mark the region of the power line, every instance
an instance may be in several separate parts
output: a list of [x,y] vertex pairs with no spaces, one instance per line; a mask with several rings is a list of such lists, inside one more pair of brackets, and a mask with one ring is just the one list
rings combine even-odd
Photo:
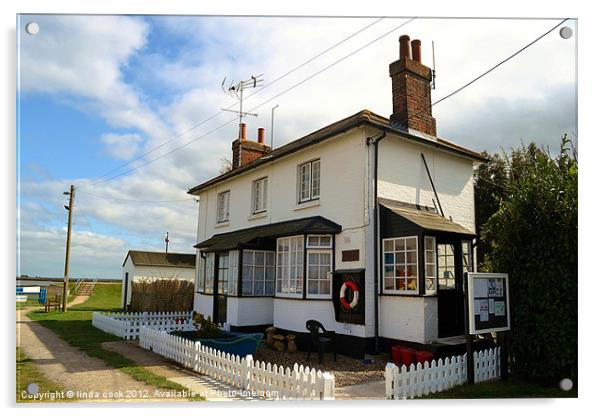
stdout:
[[[568,20],[570,18],[565,18],[559,23],[529,43],[506,58],[484,72],[478,76],[462,86],[458,88],[452,92],[438,100],[430,106],[431,108],[437,104],[447,99],[463,90],[488,74],[497,68],[510,60],[528,48],[533,45],[553,31]],[[421,114],[418,113],[414,115]]]
[[144,203],[165,203],[186,202],[190,202],[197,201],[193,198],[180,199],[166,200],[141,200],[129,199],[117,198],[101,195],[94,194],[89,192],[79,190],[79,192],[97,198],[105,199],[120,202]]
[[[293,68],[257,90],[251,93],[247,98],[274,84],[289,75],[320,57],[373,26],[384,19],[386,17],[381,17],[349,35],[343,39],[302,63]],[[208,118],[194,125],[164,142],[145,152],[134,159],[109,171],[104,174],[93,179],[89,180],[91,185],[97,184],[99,180],[123,168],[128,166],[147,155],[152,153],[183,136],[191,131],[212,120],[224,112],[224,110],[221,110]],[[225,108],[230,109],[236,105],[236,102]]]
[[[388,31],[357,49],[323,68],[306,78],[266,100],[260,104],[254,107],[251,111],[255,110],[306,82],[359,52],[409,23],[418,17],[413,17],[403,23]],[[116,175],[111,176],[105,179],[91,184],[94,185],[110,181],[134,171],[155,161],[171,154],[189,145],[239,119],[238,118],[234,118],[203,134],[166,153],[148,161],[134,168],[125,171]]]

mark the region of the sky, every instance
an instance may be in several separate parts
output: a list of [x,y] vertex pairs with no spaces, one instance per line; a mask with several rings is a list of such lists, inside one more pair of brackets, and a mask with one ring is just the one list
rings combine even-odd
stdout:
[[[165,231],[170,235],[170,252],[191,252],[196,241],[197,205],[186,190],[218,174],[225,158],[231,158],[231,142],[238,136],[235,115],[219,110],[236,105],[236,100],[223,92],[220,86],[262,74],[265,88],[246,91],[245,110],[258,113],[258,117],[246,117],[248,137],[254,138],[258,127],[264,127],[269,140],[272,107],[276,106],[274,121],[274,142],[277,147],[366,108],[387,118],[391,112],[391,85],[387,66],[398,58],[398,37],[405,34],[423,41],[423,63],[432,67],[432,41],[436,52],[436,89],[432,91],[433,101],[442,98],[549,30],[559,20],[358,18],[20,15],[17,30],[18,76],[17,119],[18,231],[18,275],[62,276],[64,263],[68,196],[62,195],[72,183],[76,188],[72,243],[71,277],[120,277],[122,261],[129,249],[163,251]],[[533,141],[555,152],[564,133],[577,139],[576,76],[576,34],[566,41],[555,31],[469,87],[433,108],[439,136],[474,150],[495,152]],[[24,30],[29,21],[39,24],[39,32],[32,36]],[[316,55],[320,56],[282,77]],[[574,20],[565,24],[577,32]]]

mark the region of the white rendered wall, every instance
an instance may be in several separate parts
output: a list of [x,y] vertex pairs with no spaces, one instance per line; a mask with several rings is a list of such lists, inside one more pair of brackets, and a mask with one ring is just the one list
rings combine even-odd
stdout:
[[423,153],[427,161],[445,216],[457,223],[474,232],[475,228],[473,179],[473,162],[469,159],[422,145],[415,144],[406,140],[389,136],[380,142],[379,149],[379,178],[378,189],[379,197],[415,204],[433,207],[433,203],[435,199],[421,155]]
[[335,320],[333,303],[329,300],[312,300],[288,299],[274,298],[274,326],[292,331],[307,332],[305,325],[307,320],[313,319],[321,322],[327,330],[333,330],[340,334],[361,337],[366,337],[365,326],[338,322]]

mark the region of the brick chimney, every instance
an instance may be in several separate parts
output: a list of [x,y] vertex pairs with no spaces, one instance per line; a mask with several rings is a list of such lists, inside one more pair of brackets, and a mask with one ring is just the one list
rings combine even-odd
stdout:
[[389,71],[392,82],[393,113],[390,117],[391,124],[396,127],[408,130],[415,130],[436,137],[436,120],[432,117],[431,106],[431,86],[432,74],[431,69],[421,63],[421,41],[416,39],[410,43],[410,36],[404,35],[399,38],[400,48],[400,58],[389,65]]
[[232,142],[232,168],[236,169],[260,158],[271,151],[271,147],[264,144],[264,128],[258,128],[258,142],[247,140],[246,135],[246,124],[241,123],[240,128],[240,139],[237,139]]

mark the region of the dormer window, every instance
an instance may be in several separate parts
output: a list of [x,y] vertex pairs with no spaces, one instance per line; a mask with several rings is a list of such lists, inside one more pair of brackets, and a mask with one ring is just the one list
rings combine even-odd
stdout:
[[319,199],[320,195],[320,160],[319,159],[302,164],[299,166],[298,179],[298,184],[299,196],[298,200],[300,203]]
[[226,191],[218,194],[217,201],[217,222],[220,223],[227,222],[229,219],[229,211],[230,191]]

